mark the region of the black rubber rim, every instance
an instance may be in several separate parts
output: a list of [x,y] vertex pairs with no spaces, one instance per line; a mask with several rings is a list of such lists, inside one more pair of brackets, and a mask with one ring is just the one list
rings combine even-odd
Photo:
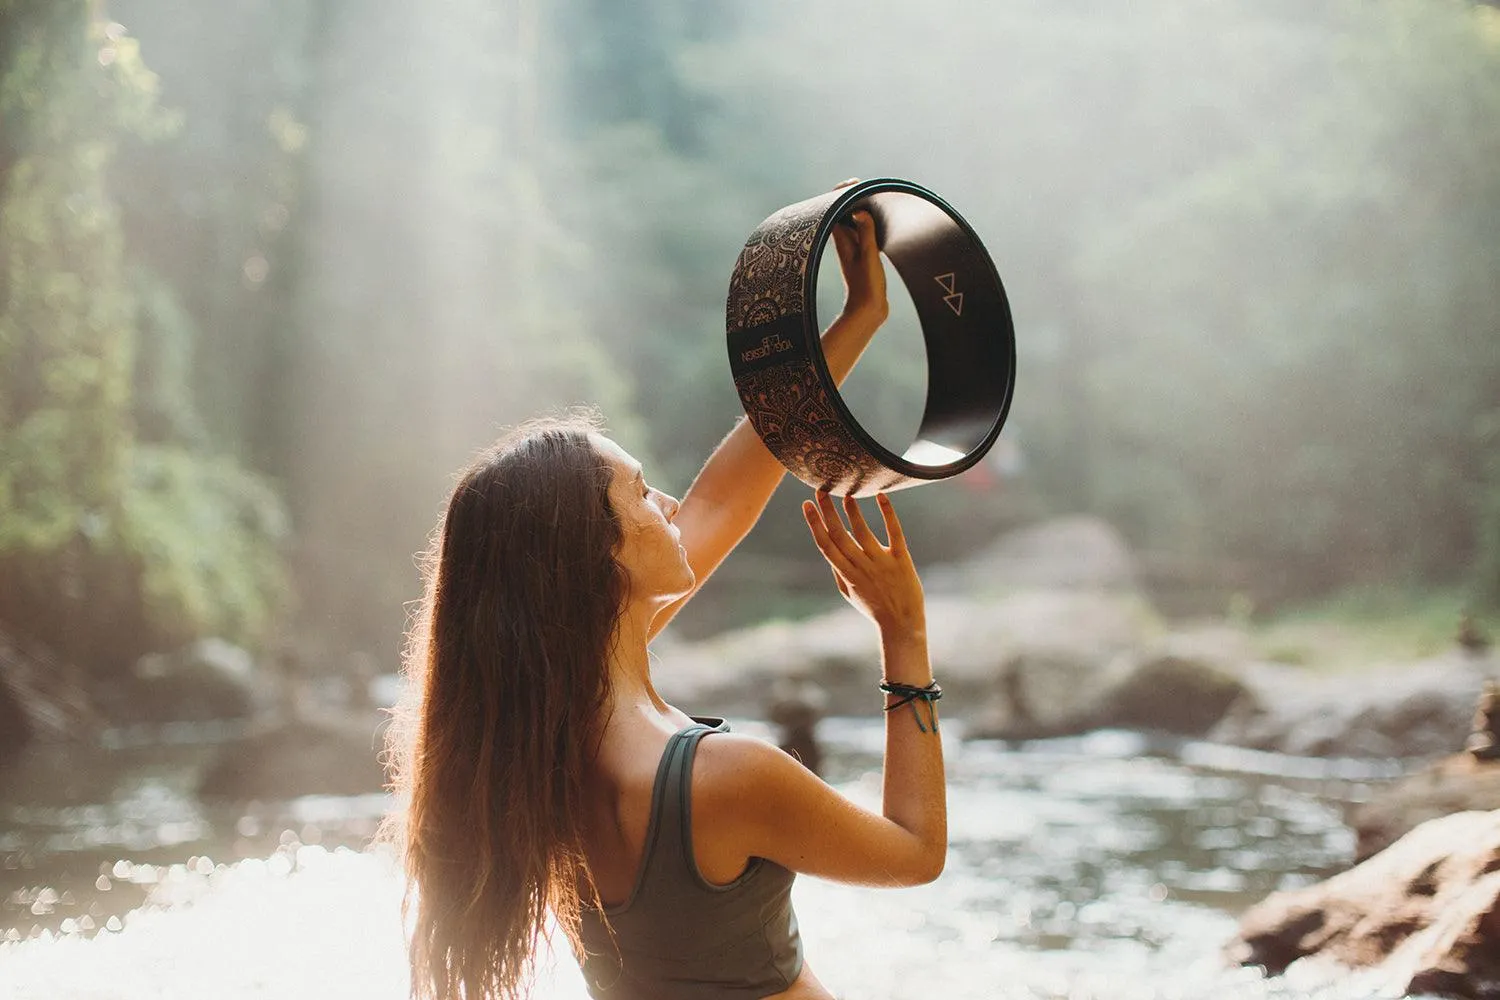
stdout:
[[[858,443],[887,468],[910,478],[933,480],[949,478],[975,466],[992,447],[1007,419],[1014,395],[1016,356],[1013,319],[1004,285],[988,251],[970,224],[940,196],[916,183],[894,178],[877,178],[858,183],[843,190],[825,212],[815,233],[811,260],[804,279],[804,331],[808,353],[823,388],[843,423]],[[997,291],[1002,310],[1000,331],[1006,342],[1006,376],[999,407],[988,431],[963,457],[943,466],[914,464],[884,446],[864,429],[843,399],[828,370],[821,346],[821,326],[818,322],[816,292],[823,257],[834,226],[840,222],[852,204],[874,194],[886,192],[906,193],[920,198],[942,210],[978,250]],[[934,391],[935,376],[929,356],[927,396],[929,401]]]

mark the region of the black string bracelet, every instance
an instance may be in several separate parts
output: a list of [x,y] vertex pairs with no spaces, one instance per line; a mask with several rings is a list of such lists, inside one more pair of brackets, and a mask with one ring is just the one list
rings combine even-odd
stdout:
[[924,687],[888,682],[882,682],[879,686],[880,690],[888,694],[898,696],[901,700],[886,706],[884,711],[888,712],[908,704],[912,705],[913,712],[920,730],[924,733],[928,732],[915,703],[920,700],[926,703],[932,732],[938,732],[938,724],[933,703],[942,697],[942,689],[935,680]]

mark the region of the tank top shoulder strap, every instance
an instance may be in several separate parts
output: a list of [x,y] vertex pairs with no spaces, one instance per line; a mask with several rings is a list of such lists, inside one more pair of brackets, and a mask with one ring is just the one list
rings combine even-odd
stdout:
[[665,749],[651,819],[655,834],[654,841],[648,844],[650,855],[646,861],[648,871],[679,873],[692,870],[691,795],[692,764],[699,741],[708,733],[724,729],[698,722],[671,735]]

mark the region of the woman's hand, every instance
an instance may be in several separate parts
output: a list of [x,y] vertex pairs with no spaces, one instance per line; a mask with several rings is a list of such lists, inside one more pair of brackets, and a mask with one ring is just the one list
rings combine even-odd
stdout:
[[882,544],[867,524],[854,498],[843,498],[843,507],[850,523],[847,530],[829,493],[819,490],[814,501],[803,501],[803,512],[817,546],[830,565],[840,593],[889,637],[925,632],[925,601],[922,587],[906,544],[903,530],[886,493],[877,494],[877,502],[884,521],[889,544]]
[[[886,287],[886,278],[873,218],[868,211],[860,210],[834,226],[832,235],[839,260],[845,291],[844,314],[879,324],[887,318],[889,310]],[[857,182],[852,179],[837,186],[836,190]]]

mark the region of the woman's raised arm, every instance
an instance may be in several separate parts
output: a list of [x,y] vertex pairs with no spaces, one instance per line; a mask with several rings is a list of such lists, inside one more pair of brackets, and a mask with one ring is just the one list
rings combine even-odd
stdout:
[[[689,599],[753,527],[786,472],[743,417],[714,450],[682,499],[675,521],[696,580],[693,591],[660,611],[651,623],[650,636],[654,637]],[[836,384],[841,384],[888,313],[885,276],[873,220],[868,212],[855,212],[851,223],[835,226],[833,236],[846,292],[843,310],[822,334],[822,349],[829,372]]]
[[927,650],[924,597],[901,527],[887,496],[878,499],[889,543],[880,543],[852,499],[844,502],[847,530],[831,497],[821,492],[804,510],[813,538],[830,565],[839,591],[877,626],[881,640],[883,681],[905,691],[887,696],[886,741],[881,812],[877,814],[845,798],[780,749],[757,739],[727,734],[703,741],[693,779],[695,845],[728,852],[733,860],[761,856],[796,871],[844,882],[881,885],[910,885],[934,880],[944,868],[947,846],[945,771],[936,708],[928,699],[919,705],[902,695],[917,690],[935,691]]

